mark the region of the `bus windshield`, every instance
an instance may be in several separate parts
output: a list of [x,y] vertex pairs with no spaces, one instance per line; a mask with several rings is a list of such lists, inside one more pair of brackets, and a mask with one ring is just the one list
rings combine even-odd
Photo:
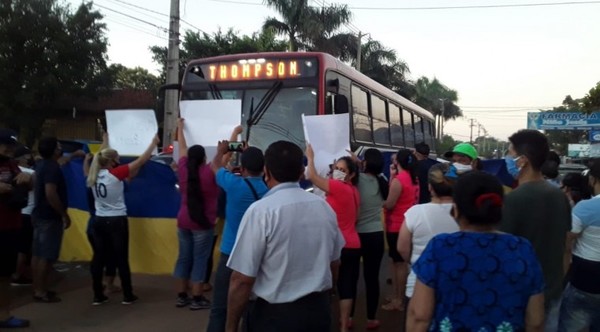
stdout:
[[[276,95],[271,104],[265,111],[260,121],[251,127],[249,141],[249,145],[257,147],[264,151],[273,142],[283,140],[292,142],[304,149],[305,143],[301,115],[315,115],[317,111],[317,91],[315,87],[283,87]],[[241,123],[247,131],[247,123],[249,119],[251,106],[255,109],[260,101],[269,90],[268,88],[248,89],[228,89],[220,84],[218,90],[222,99],[242,99],[242,116]],[[202,100],[215,99],[214,94],[209,90],[199,91],[184,91],[183,99]]]

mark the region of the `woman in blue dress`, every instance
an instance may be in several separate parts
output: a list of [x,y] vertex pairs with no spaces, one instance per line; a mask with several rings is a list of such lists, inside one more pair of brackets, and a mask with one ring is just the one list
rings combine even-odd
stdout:
[[451,213],[458,223],[461,231],[450,234],[441,234],[433,238],[413,267],[417,277],[413,298],[410,300],[406,331],[471,331],[475,332],[492,331],[542,331],[544,319],[543,275],[532,246],[526,239],[496,231],[502,217],[503,187],[496,178],[486,173],[473,171],[459,177],[453,192],[454,206]]

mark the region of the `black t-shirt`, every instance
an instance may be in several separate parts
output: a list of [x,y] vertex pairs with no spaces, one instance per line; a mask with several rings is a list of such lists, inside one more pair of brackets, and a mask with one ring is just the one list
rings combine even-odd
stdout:
[[39,163],[36,169],[36,177],[34,193],[36,204],[32,215],[37,218],[44,219],[60,219],[62,216],[51,207],[46,197],[45,188],[45,184],[55,184],[57,188],[57,192],[65,210],[68,204],[66,183],[59,164],[55,161],[46,159]]
[[428,174],[431,167],[437,163],[433,160],[428,158],[423,160],[418,161],[418,176],[420,189],[419,194],[419,204],[429,203],[431,200],[431,196],[429,191],[428,182]]

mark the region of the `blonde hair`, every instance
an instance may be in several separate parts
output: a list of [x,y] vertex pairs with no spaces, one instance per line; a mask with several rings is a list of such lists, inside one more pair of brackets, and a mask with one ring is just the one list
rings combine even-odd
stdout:
[[96,183],[99,170],[108,166],[110,162],[116,160],[119,156],[117,151],[111,148],[105,148],[95,155],[91,164],[86,182],[88,187],[93,187]]

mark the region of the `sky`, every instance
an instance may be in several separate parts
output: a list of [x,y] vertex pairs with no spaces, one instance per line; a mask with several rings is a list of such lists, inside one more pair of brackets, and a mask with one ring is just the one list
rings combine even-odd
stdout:
[[[409,65],[412,80],[422,76],[437,77],[442,83],[458,92],[458,104],[464,112],[464,117],[446,124],[444,131],[458,140],[468,141],[470,137],[470,122],[474,119],[473,139],[477,136],[478,124],[491,136],[504,140],[517,130],[526,127],[526,113],[559,106],[567,95],[577,98],[584,97],[600,80],[600,1],[584,4],[458,9],[422,9],[428,7],[482,6],[564,3],[568,0],[349,0],[336,2],[349,5],[353,14],[351,25],[343,28],[348,31],[361,32],[395,50],[400,58]],[[148,48],[153,45],[166,46],[169,21],[170,0],[94,0],[97,9],[104,14],[109,44],[108,53],[110,63],[120,63],[129,67],[141,66],[153,72],[158,72],[158,65],[153,62]],[[261,0],[242,0],[230,2],[226,0],[180,0],[180,15],[183,20],[181,33],[187,29],[212,33],[220,27],[225,30],[232,27],[241,34],[249,34],[259,30],[267,16],[278,16],[274,11],[263,5]],[[65,0],[75,8],[82,0]],[[322,0],[309,0],[310,5],[322,5]],[[582,0],[572,0],[576,2],[591,2]]]

